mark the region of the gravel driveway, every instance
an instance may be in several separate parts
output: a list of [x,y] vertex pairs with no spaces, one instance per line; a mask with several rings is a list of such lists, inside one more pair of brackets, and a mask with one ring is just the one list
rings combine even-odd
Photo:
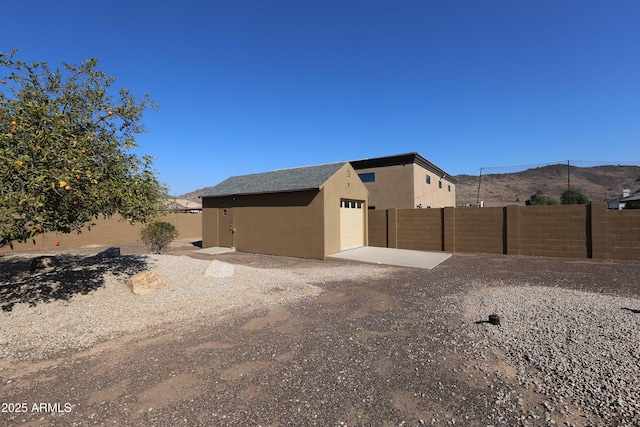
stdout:
[[[123,279],[110,269],[111,281],[98,282],[85,296],[79,291],[66,300],[13,305],[11,311],[0,312],[0,349],[4,359],[0,364],[2,406],[0,425],[141,425],[145,426],[278,425],[306,426],[363,425],[532,425],[640,425],[639,388],[640,263],[465,254],[456,254],[433,270],[385,267],[336,261],[321,261],[243,254],[189,257],[189,247],[177,246],[172,252],[185,269],[216,258],[235,264],[238,280],[198,295],[199,284],[187,283],[191,294],[174,291],[174,302],[159,293],[147,305],[116,289]],[[141,257],[141,246],[123,247],[123,255]],[[501,316],[500,327],[485,322],[492,312]],[[0,257],[0,266],[6,267],[7,257]],[[224,308],[223,299],[235,302]],[[94,296],[103,296],[103,306]]]

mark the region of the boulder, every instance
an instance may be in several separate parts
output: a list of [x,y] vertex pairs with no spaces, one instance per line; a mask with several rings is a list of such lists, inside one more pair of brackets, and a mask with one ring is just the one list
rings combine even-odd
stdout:
[[101,252],[96,255],[95,256],[99,258],[115,258],[120,256],[121,255],[119,247],[110,247]]
[[31,262],[29,269],[32,272],[43,269],[50,269],[54,268],[59,265],[59,263],[56,257],[49,255],[41,256],[34,258]]
[[232,264],[224,262],[217,260],[213,260],[205,270],[202,274],[206,277],[218,278],[231,277],[234,273],[234,267]]
[[144,271],[128,279],[127,283],[134,294],[143,295],[155,293],[166,286],[166,281],[159,275],[150,271]]

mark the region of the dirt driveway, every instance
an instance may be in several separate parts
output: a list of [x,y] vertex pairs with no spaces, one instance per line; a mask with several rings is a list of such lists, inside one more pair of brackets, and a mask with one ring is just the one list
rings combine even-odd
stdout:
[[[549,396],[523,386],[517,379],[518,367],[510,356],[491,346],[478,350],[472,331],[493,326],[465,316],[463,305],[456,303],[472,290],[510,285],[549,286],[636,299],[640,298],[640,263],[457,254],[433,270],[401,269],[392,276],[363,283],[339,282],[323,284],[324,292],[319,296],[270,309],[244,312],[114,337],[89,349],[55,359],[5,366],[0,371],[2,406],[0,425],[67,426],[75,425],[198,426],[227,425],[299,426],[386,425],[562,425],[610,424],[613,419],[597,418],[576,408],[564,412],[554,411],[545,404]],[[256,267],[275,268],[318,266],[324,262],[244,254],[230,254],[214,258]],[[174,254],[189,254],[188,248],[175,248]],[[142,250],[134,245],[122,251]]]

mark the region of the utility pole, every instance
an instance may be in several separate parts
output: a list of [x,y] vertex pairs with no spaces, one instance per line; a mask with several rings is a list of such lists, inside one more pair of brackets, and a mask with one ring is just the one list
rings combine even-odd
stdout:
[[570,190],[570,160],[567,160],[567,190]]
[[482,170],[482,166],[480,169],[479,181],[477,193],[477,198],[476,207],[480,207],[479,206],[480,188],[481,184]]

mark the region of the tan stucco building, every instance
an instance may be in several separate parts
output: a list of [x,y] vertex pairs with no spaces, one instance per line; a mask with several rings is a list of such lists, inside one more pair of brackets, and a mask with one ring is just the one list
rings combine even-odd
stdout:
[[204,248],[216,246],[235,247],[237,251],[244,252],[321,259],[346,249],[367,245],[367,221],[368,191],[349,162],[328,164],[231,177],[217,185],[204,190],[202,194],[202,235]]
[[456,201],[455,186],[458,180],[427,160],[416,152],[410,153],[352,161],[351,163],[369,191],[369,209],[389,209],[394,208],[405,209],[455,207]]

